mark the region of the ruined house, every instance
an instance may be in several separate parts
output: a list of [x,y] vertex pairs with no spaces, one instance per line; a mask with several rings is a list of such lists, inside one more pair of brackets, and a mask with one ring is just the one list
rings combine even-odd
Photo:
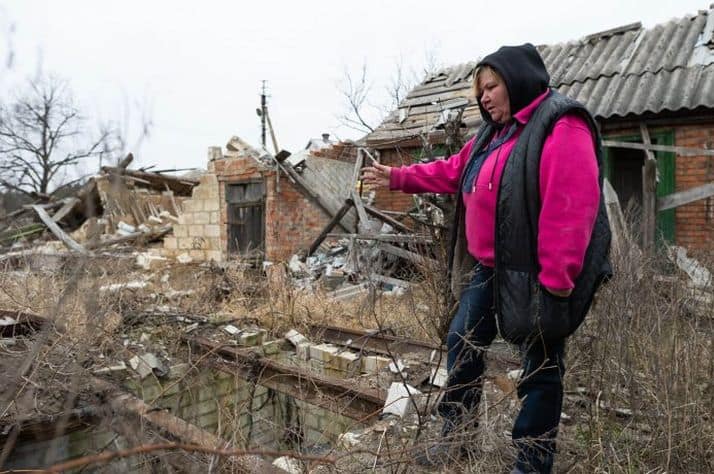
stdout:
[[[224,151],[219,147],[210,147],[207,171],[200,179],[200,183],[193,191],[192,198],[183,203],[183,212],[173,230],[173,234],[164,240],[163,255],[174,256],[185,254],[196,260],[223,261],[234,258],[277,261],[285,260],[300,249],[306,249],[344,203],[353,176],[354,166],[348,158],[338,159],[334,154],[354,155],[350,145],[330,147],[331,152],[313,152],[303,150],[287,158],[284,169],[290,169],[291,175],[279,171],[273,158],[266,155],[237,138],[232,138]],[[355,216],[353,210],[342,219],[342,226],[355,227]]]
[[[646,156],[642,144],[649,140],[657,165],[657,195],[656,234],[666,242],[695,249],[710,248],[714,234],[714,158],[714,7],[646,29],[639,23],[630,24],[559,44],[537,46],[551,75],[551,87],[584,103],[595,116],[605,141],[605,173],[625,208],[632,199],[636,209],[643,206],[643,185],[642,172]],[[472,82],[476,61],[449,67],[429,76],[411,91],[400,104],[366,140],[368,146],[379,151],[385,164],[394,165],[408,164],[424,156],[427,149],[431,155],[444,155],[457,130],[462,142],[474,134],[482,120],[472,93]]]

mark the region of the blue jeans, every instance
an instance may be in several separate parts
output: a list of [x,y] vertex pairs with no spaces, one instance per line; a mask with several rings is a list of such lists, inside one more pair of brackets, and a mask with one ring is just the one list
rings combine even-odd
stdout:
[[[494,286],[493,269],[478,264],[471,282],[462,293],[457,313],[451,323],[447,337],[447,366],[449,377],[444,395],[439,406],[439,412],[444,417],[446,430],[466,424],[476,428],[478,407],[481,396],[485,368],[484,353],[497,334],[497,327],[494,304]],[[517,467],[525,472],[550,472],[552,468],[556,436],[562,407],[563,391],[562,379],[565,368],[563,360],[564,340],[549,343],[539,339],[522,344],[519,348],[523,359],[523,375],[517,387],[518,396],[523,402],[512,432],[513,441],[518,450]]]

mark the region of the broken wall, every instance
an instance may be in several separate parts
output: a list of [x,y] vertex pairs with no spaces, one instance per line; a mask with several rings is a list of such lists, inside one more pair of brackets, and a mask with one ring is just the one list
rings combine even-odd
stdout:
[[228,218],[225,192],[227,185],[258,180],[264,180],[266,190],[265,207],[265,259],[272,261],[288,260],[292,254],[309,246],[312,241],[329,222],[330,216],[296,187],[283,173],[276,183],[276,171],[261,164],[253,158],[229,153],[209,162],[209,170],[216,174],[218,186],[218,201],[220,208],[220,250],[225,257],[228,250]]
[[221,224],[219,183],[216,175],[210,171],[202,176],[198,186],[194,187],[191,198],[183,201],[181,214],[178,218],[178,222],[173,225],[173,234],[164,238],[163,255],[174,257],[183,254],[188,254],[193,260],[203,261],[212,260],[221,262],[224,258],[221,237]]

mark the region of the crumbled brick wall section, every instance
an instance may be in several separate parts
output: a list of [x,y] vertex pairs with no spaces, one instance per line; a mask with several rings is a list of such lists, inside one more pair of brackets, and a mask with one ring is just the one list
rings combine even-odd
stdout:
[[301,192],[285,175],[280,175],[279,184],[276,183],[276,171],[263,167],[251,157],[228,157],[211,161],[209,167],[217,177],[219,185],[220,221],[220,249],[223,255],[227,254],[228,233],[227,226],[227,207],[225,203],[225,188],[227,184],[258,180],[264,180],[266,187],[265,220],[265,235],[266,259],[273,262],[286,260],[301,249],[306,249],[329,222],[330,217],[310,199]]
[[[690,249],[705,250],[714,248],[714,196],[676,208],[675,214],[676,244]],[[714,181],[714,156],[676,156],[676,164],[675,183],[677,192],[706,184]],[[714,122],[703,124],[682,126],[675,129],[675,145],[686,147],[714,149]]]
[[354,144],[341,142],[327,148],[313,151],[312,153],[314,156],[332,159],[353,164],[355,162],[357,155],[357,148]]
[[174,257],[183,254],[187,254],[197,261],[206,261],[210,260],[219,261],[223,259],[220,236],[221,232],[221,227],[219,219],[220,209],[219,202],[219,185],[216,174],[208,172],[201,177],[198,186],[194,187],[191,198],[183,201],[182,206],[182,213],[178,219],[178,223],[173,225],[173,234],[164,238],[162,255]]

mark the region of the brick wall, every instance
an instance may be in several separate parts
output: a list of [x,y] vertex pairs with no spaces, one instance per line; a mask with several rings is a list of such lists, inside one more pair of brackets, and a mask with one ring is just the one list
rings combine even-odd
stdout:
[[[693,249],[712,249],[714,245],[714,198],[710,197],[677,208],[675,212],[676,244]],[[714,156],[676,156],[675,190],[680,191],[709,183],[714,181]],[[675,131],[675,145],[687,147],[714,149],[714,123],[680,126]]]
[[286,176],[281,174],[278,185],[276,181],[276,172],[262,165],[252,158],[226,154],[222,159],[211,161],[208,168],[216,174],[219,184],[220,222],[220,251],[226,256],[228,239],[227,228],[227,208],[225,204],[225,188],[227,184],[258,180],[264,180],[266,192],[265,215],[265,239],[266,259],[270,261],[281,261],[289,259],[296,252],[307,247],[329,222],[330,217],[292,184]]

